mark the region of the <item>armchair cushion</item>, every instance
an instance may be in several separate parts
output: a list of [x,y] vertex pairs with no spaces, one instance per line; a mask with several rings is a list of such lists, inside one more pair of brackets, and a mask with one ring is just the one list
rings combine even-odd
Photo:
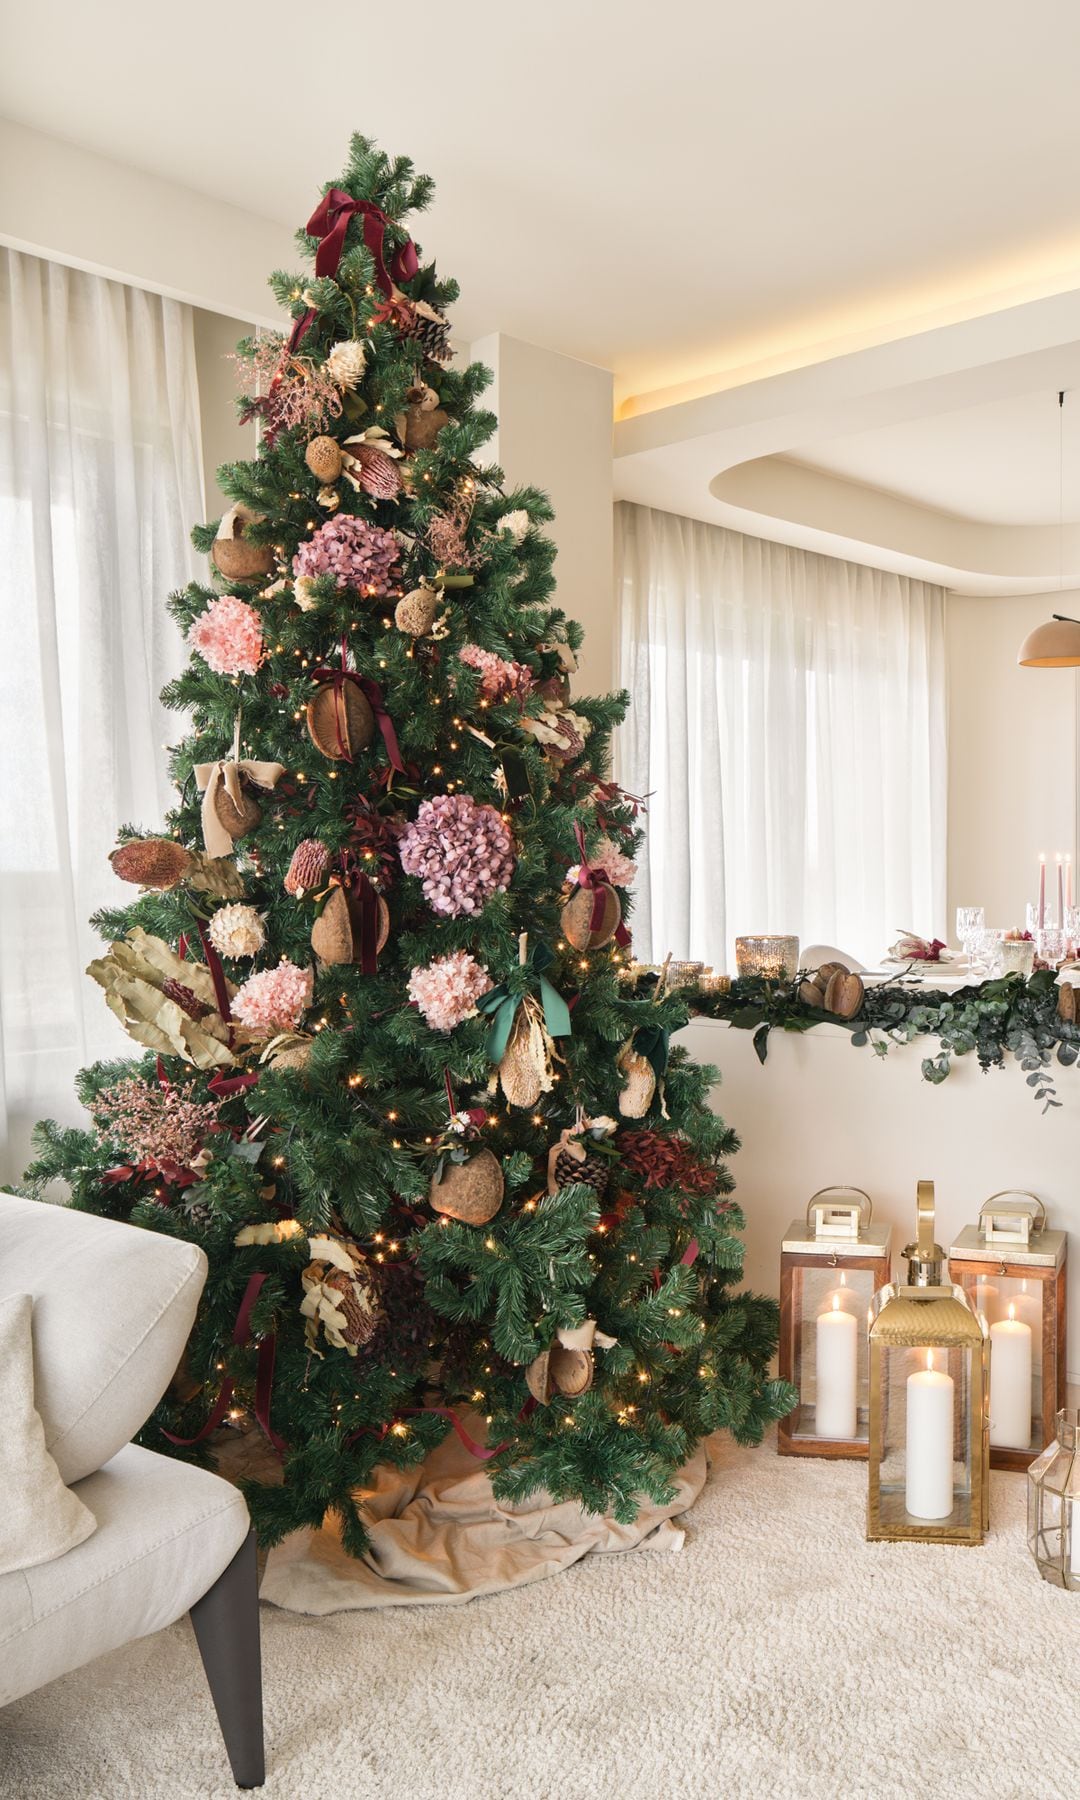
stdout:
[[14,1295],[0,1300],[0,1451],[0,1576],[60,1557],[83,1541],[96,1529],[93,1515],[63,1483],[55,1462],[46,1449],[44,1428],[35,1407],[31,1326],[32,1303],[29,1295]]
[[0,1577],[0,1706],[111,1650],[172,1623],[200,1599],[228,1566],[250,1529],[246,1504],[234,1486],[212,1473],[131,1445],[78,1485],[78,1497],[98,1522],[95,1534],[55,1561]]
[[26,1293],[33,1297],[34,1400],[44,1425],[46,1445],[66,1485],[74,1484],[106,1463],[141,1428],[174,1374],[192,1325],[206,1272],[206,1259],[197,1245],[68,1208],[0,1193],[0,1296]]

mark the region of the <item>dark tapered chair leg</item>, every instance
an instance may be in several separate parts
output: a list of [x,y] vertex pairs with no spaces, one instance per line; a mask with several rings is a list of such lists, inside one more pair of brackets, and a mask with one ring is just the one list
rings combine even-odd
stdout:
[[265,1780],[260,1639],[256,1541],[253,1530],[215,1584],[190,1608],[190,1616],[236,1784],[241,1788],[261,1787]]

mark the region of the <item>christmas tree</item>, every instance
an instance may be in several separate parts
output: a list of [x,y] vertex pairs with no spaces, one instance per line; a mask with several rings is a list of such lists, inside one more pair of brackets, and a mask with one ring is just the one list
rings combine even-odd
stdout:
[[89,971],[144,1055],[84,1070],[78,1089],[92,1128],[40,1127],[31,1184],[67,1180],[74,1205],[199,1242],[211,1271],[184,1364],[142,1438],[153,1447],[205,1459],[228,1431],[261,1429],[281,1459],[281,1479],[245,1485],[264,1542],[338,1509],[349,1549],[366,1543],[354,1498],[379,1462],[414,1464],[454,1427],[487,1462],[498,1495],[513,1500],[541,1488],[629,1521],[641,1495],[662,1503],[695,1442],[720,1426],[751,1443],[793,1400],[767,1373],[778,1324],[773,1301],[732,1290],[741,1270],[740,1217],[723,1160],[737,1141],[706,1103],[713,1075],[668,1042],[689,1015],[688,999],[630,963],[626,928],[641,808],[608,778],[610,739],[626,697],[570,698],[580,630],[554,606],[548,502],[478,458],[496,420],[479,406],[488,372],[452,364],[446,311],[458,290],[423,261],[404,220],[430,200],[431,181],[356,136],[347,166],[297,238],[315,273],[270,277],[292,328],[238,346],[242,417],[260,420],[258,456],[219,471],[230,512],[193,534],[209,575],[169,600],[192,656],[164,697],[192,726],[170,755],[179,801],[160,836],[124,827],[112,863],[141,895],[94,920],[108,946]]

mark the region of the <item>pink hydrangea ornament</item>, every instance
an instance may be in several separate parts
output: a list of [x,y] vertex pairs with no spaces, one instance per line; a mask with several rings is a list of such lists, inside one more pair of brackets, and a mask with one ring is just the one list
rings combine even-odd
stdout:
[[464,950],[434,959],[427,967],[414,968],[410,975],[407,991],[432,1030],[448,1032],[477,1013],[476,1001],[493,986],[488,970]]
[[532,689],[534,682],[531,671],[523,664],[503,658],[474,644],[465,644],[459,652],[460,660],[481,673],[481,693],[486,700],[496,702],[513,697],[524,699]]
[[311,971],[297,966],[286,958],[275,967],[252,975],[238,990],[231,1003],[233,1017],[251,1029],[264,1035],[296,1030],[312,1000],[313,980]]
[[626,888],[632,885],[637,875],[637,864],[625,855],[611,839],[605,836],[599,842],[589,858],[589,866],[602,871],[611,885]]
[[262,625],[258,612],[247,602],[234,595],[226,595],[215,598],[189,628],[188,642],[214,672],[225,675],[256,674],[263,657]]
[[298,549],[293,561],[293,576],[311,579],[332,574],[338,588],[352,587],[369,598],[387,595],[397,572],[399,546],[394,534],[352,515],[340,514],[324,522]]
[[422,802],[415,820],[404,826],[399,839],[400,861],[405,872],[421,879],[425,896],[435,913],[451,917],[478,913],[491,895],[508,887],[515,864],[513,839],[499,812],[492,806],[477,803],[469,794],[446,794]]

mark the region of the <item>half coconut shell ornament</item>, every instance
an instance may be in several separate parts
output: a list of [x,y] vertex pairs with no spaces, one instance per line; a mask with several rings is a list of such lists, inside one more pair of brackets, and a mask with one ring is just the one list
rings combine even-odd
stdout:
[[258,580],[270,573],[274,566],[274,551],[271,545],[257,545],[250,542],[247,533],[252,525],[263,522],[259,517],[241,504],[236,504],[222,518],[210,552],[211,560],[217,569],[228,581],[241,582]]
[[[386,901],[371,888],[369,898],[358,894],[351,886],[335,885],[312,928],[311,947],[317,958],[324,964],[363,963],[365,956],[365,930],[369,930],[370,952],[373,959],[383,949],[389,937],[390,917]],[[366,910],[370,912],[370,923],[365,917]]]
[[355,682],[347,680],[339,685],[329,684],[320,688],[307,704],[306,713],[307,728],[313,745],[326,759],[351,761],[353,754],[366,749],[372,742],[375,731],[375,716],[371,704]]

